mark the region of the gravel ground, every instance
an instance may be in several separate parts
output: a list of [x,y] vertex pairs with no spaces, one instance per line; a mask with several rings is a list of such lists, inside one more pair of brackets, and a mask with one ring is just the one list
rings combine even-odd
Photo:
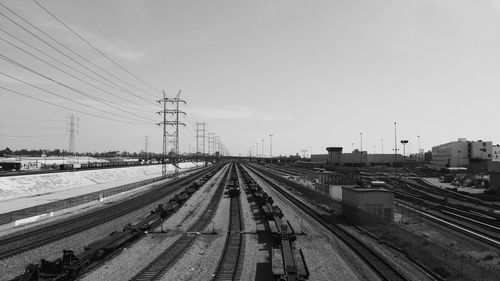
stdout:
[[252,281],[256,280],[256,270],[259,264],[267,264],[269,260],[269,252],[266,244],[261,240],[259,244],[259,235],[255,233],[258,229],[263,230],[265,226],[261,223],[257,223],[255,217],[259,213],[258,206],[252,201],[251,203],[247,200],[253,200],[253,195],[242,193],[243,197],[242,198],[242,207],[245,224],[245,230],[247,234],[245,236],[245,253],[242,265],[241,281]]
[[[150,211],[156,207],[159,202],[155,202],[119,218],[74,235],[27,252],[22,253],[7,259],[0,260],[0,281],[9,280],[24,272],[27,265],[31,263],[39,263],[40,259],[43,258],[50,261],[62,257],[63,250],[68,249],[73,249],[77,254],[83,251],[83,247],[99,239],[105,238],[113,231],[120,231],[127,223],[135,221],[140,217],[147,215]],[[82,210],[75,210],[75,213],[69,214],[67,216],[77,213]]]
[[246,187],[240,177],[240,184],[242,192],[241,195],[241,204],[244,222],[245,232],[246,232],[245,239],[245,253],[243,259],[241,274],[241,281],[251,281],[255,280],[255,275],[257,263],[261,262],[261,263],[265,262],[265,257],[259,258],[259,248],[258,238],[257,234],[253,234],[257,231],[257,224],[253,212],[258,210],[254,203],[250,204],[248,199],[251,199],[252,195],[245,192]]
[[365,263],[358,258],[348,247],[322,226],[314,220],[294,206],[288,201],[262,181],[256,180],[274,200],[276,204],[282,209],[284,216],[290,223],[297,233],[300,233],[302,228],[306,235],[298,235],[297,244],[297,248],[301,248],[304,254],[305,260],[310,272],[310,280],[380,280]]
[[223,177],[224,168],[196,192],[186,202],[178,211],[164,222],[163,229],[167,232],[166,234],[154,233],[147,234],[147,236],[123,251],[115,257],[95,270],[86,275],[82,280],[89,281],[95,280],[96,281],[105,280],[109,281],[116,280],[128,280],[136,274],[181,237],[190,226],[199,216],[209,203],[206,199],[212,197],[215,192],[218,181]]
[[431,278],[426,274],[409,262],[405,256],[399,252],[390,248],[380,244],[375,240],[371,237],[366,235],[361,234],[356,228],[348,226],[344,226],[343,228],[360,239],[365,243],[370,245],[375,251],[383,256],[392,262],[392,264],[396,266],[409,280],[419,281],[428,280],[435,280]]
[[212,232],[213,226],[217,234],[214,235],[210,234],[200,235],[194,242],[189,250],[185,252],[182,256],[165,274],[161,280],[165,281],[174,280],[209,280],[215,272],[219,261],[221,257],[227,235],[229,223],[230,198],[224,195],[220,203],[212,222],[206,227],[205,232]]

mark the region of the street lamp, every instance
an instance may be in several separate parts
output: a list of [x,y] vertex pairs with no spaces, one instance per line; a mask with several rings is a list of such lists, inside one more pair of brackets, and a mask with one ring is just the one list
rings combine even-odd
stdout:
[[418,141],[418,159],[420,163],[422,159],[421,160],[421,155],[420,140],[420,135],[417,135]]
[[273,134],[269,134],[270,140],[270,158],[272,158],[272,140]]
[[363,156],[363,141],[362,143],[363,138],[363,134],[361,131],[360,136],[360,166],[362,166],[363,158],[362,160]]
[[383,149],[384,148],[383,145],[383,137],[381,140],[381,161],[383,166],[384,163],[383,158],[384,154]]
[[406,163],[405,160],[405,149],[406,143],[407,145],[409,141],[407,140],[401,140],[401,142],[403,145],[403,182],[405,182],[405,186],[406,186],[405,175],[406,170],[405,163]]
[[261,157],[264,157],[264,139],[261,139],[262,144],[261,147]]

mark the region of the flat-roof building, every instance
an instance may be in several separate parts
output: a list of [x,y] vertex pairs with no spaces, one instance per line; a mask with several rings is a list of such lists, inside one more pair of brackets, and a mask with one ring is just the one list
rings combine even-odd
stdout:
[[382,188],[365,188],[358,186],[342,186],[343,215],[354,223],[359,223],[365,214],[368,213],[388,220],[393,222],[394,194],[392,191]]
[[492,157],[492,141],[468,141],[464,138],[460,138],[456,141],[455,141],[439,145],[432,148],[432,156],[431,167],[435,169],[458,167],[464,167],[469,168],[472,162],[477,163],[491,161]]

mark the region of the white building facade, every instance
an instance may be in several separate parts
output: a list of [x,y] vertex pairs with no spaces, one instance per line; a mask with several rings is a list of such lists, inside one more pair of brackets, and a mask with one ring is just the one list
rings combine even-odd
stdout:
[[493,151],[492,141],[468,141],[464,138],[461,138],[456,141],[436,146],[432,148],[432,166],[437,169],[443,168],[460,167],[469,167],[470,161],[489,161],[492,159]]

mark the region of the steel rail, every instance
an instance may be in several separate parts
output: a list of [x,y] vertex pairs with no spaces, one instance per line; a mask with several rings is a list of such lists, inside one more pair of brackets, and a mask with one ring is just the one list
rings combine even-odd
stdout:
[[199,171],[193,174],[159,186],[145,193],[133,198],[119,202],[119,203],[95,210],[57,222],[48,224],[39,228],[32,230],[7,236],[0,239],[0,260],[6,259],[10,257],[39,247],[70,236],[120,217],[175,193],[188,183],[192,182],[196,179],[201,177],[211,171],[214,167]]
[[286,198],[296,206],[317,221],[340,239],[373,269],[379,276],[383,280],[408,280],[400,270],[399,270],[392,264],[372,249],[350,234],[327,219],[322,216],[313,209],[286,191],[278,185],[269,179],[269,172],[258,170],[254,167],[246,166],[259,177],[270,186]]
[[189,234],[190,233],[203,231],[213,218],[216,212],[222,197],[229,173],[229,169],[226,171],[215,192],[203,213],[192,226],[188,229],[187,233],[182,236],[138,273],[129,280],[136,281],[148,281],[161,279],[163,275],[182,255],[191,245],[197,237]]

